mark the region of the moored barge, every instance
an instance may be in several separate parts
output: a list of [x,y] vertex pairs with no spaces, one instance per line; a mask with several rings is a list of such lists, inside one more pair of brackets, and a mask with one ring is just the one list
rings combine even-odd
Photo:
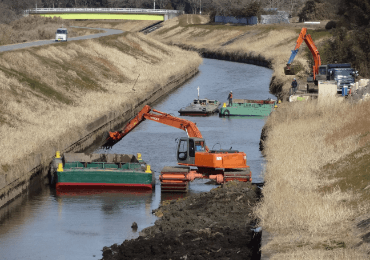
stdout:
[[208,116],[212,114],[217,113],[220,105],[220,102],[216,100],[202,99],[194,99],[192,103],[190,103],[187,107],[179,109],[180,116]]
[[53,161],[51,167],[51,183],[56,185],[57,190],[66,189],[128,189],[151,190],[154,186],[155,182],[155,178],[150,168],[141,158],[139,153],[137,157],[127,154],[95,154],[73,153],[66,153],[61,157],[58,151]]
[[265,100],[258,100],[238,99],[233,99],[232,104],[227,106],[225,102],[219,112],[219,116],[268,116],[274,109],[276,105],[276,100],[269,99]]

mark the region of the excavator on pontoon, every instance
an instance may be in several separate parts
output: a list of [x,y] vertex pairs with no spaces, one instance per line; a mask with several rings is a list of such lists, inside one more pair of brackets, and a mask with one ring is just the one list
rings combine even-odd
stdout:
[[162,192],[188,192],[189,182],[197,178],[206,179],[212,179],[220,184],[228,181],[235,180],[246,182],[252,182],[250,167],[247,164],[246,153],[235,150],[209,150],[201,133],[195,123],[181,118],[175,117],[171,115],[151,108],[147,104],[121,131],[109,132],[109,137],[105,138],[105,147],[111,147],[146,119],[181,129],[187,133],[188,137],[183,137],[179,139],[177,151],[177,158],[178,166],[167,166],[163,168],[159,177],[161,184],[161,188]]

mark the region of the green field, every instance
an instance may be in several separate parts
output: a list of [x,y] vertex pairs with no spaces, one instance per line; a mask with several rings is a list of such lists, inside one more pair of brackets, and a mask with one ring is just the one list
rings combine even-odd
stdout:
[[137,14],[121,14],[99,13],[66,13],[64,14],[40,14],[40,16],[49,17],[55,17],[53,16],[59,17],[63,19],[107,19],[111,20],[111,19],[132,20],[150,20],[163,21],[165,16],[161,15]]

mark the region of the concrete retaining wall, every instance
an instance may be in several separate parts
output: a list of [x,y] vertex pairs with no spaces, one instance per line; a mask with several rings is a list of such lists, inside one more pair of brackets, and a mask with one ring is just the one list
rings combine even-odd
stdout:
[[215,16],[215,22],[218,23],[227,23],[242,24],[251,25],[255,25],[258,23],[258,19],[256,16],[248,17],[244,17],[238,18],[231,16]]
[[[151,105],[159,99],[164,97],[170,92],[183,84],[188,80],[198,73],[198,68],[194,68],[171,80],[165,86],[160,86],[153,92],[147,94],[149,95],[139,97],[133,105],[129,105],[123,106],[122,110],[108,112],[103,116],[86,125],[74,142],[70,143],[66,143],[62,149],[58,149],[63,153],[68,152],[74,152],[87,151],[93,149],[97,144],[101,142],[103,133],[106,131],[116,130],[123,125],[137,113],[141,110],[144,105]],[[18,172],[14,168],[4,175],[0,175],[0,208],[7,204],[18,196],[27,191],[29,187],[34,179],[39,180],[48,175],[49,165],[55,154],[41,155],[37,154],[31,156],[28,169],[20,174],[14,174],[14,172]]]

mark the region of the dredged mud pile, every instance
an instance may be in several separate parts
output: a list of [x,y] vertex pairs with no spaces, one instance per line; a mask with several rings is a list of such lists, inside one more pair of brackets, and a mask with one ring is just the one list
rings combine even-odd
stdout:
[[235,182],[227,183],[208,192],[194,195],[181,199],[170,201],[165,201],[154,213],[159,217],[154,226],[144,229],[138,239],[124,241],[121,245],[114,244],[110,247],[103,247],[103,260],[124,259],[259,259],[260,234],[253,231],[255,220],[252,214],[252,209],[259,197],[259,188],[249,183]]

